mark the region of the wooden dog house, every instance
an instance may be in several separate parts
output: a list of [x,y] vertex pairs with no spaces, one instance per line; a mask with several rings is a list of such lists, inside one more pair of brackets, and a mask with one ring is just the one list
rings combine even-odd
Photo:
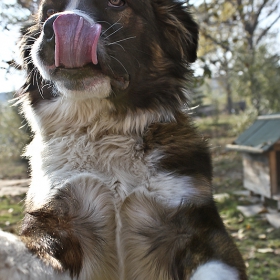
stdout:
[[242,152],[243,160],[243,181],[244,187],[254,193],[259,194],[264,198],[266,197],[274,199],[278,201],[278,209],[280,209],[280,114],[276,114],[274,115],[269,115],[261,116],[231,144],[226,146],[228,149]]

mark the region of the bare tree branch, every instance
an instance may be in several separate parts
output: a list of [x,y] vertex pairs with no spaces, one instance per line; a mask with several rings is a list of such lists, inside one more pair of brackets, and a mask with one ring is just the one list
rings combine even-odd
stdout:
[[267,28],[262,31],[262,32],[258,37],[256,41],[256,45],[258,45],[258,44],[262,39],[268,32],[276,22],[280,19],[280,14]]
[[212,36],[203,29],[200,30],[201,35],[202,35],[207,39],[211,40],[214,43],[219,46],[226,51],[230,51],[230,50],[229,46],[224,44],[223,42],[218,40]]
[[259,17],[263,10],[266,5],[270,0],[263,0],[263,2],[260,6],[258,10],[253,17],[254,22],[253,22],[251,26],[252,30],[252,32],[254,32],[259,22]]

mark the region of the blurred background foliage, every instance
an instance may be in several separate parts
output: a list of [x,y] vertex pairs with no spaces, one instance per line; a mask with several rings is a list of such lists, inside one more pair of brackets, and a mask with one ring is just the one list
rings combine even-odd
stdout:
[[18,114],[18,107],[13,107],[8,103],[4,103],[0,104],[0,179],[20,178],[24,178],[28,176],[27,171],[27,162],[20,157],[26,144],[30,141],[30,133],[28,129],[24,119]]
[[[237,102],[245,102],[247,109],[254,110],[256,115],[270,113],[280,111],[280,87],[277,87],[279,80],[280,67],[279,62],[279,48],[280,38],[279,34],[280,4],[279,0],[210,0],[208,1],[195,1],[201,3],[193,5],[194,14],[197,18],[200,25],[200,36],[199,59],[197,63],[200,68],[200,75],[196,78],[205,80],[210,86],[210,90],[204,89],[204,94],[209,97],[217,99],[220,104],[219,111],[225,111],[229,114],[235,113],[239,106]],[[216,94],[219,90],[218,96],[212,96]],[[218,85],[214,85],[217,81]]]

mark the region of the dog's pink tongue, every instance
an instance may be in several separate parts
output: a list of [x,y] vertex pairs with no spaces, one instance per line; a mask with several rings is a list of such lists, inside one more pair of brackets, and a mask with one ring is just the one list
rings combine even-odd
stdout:
[[96,65],[98,63],[97,56],[97,45],[101,30],[101,25],[97,24],[91,24],[82,17],[78,15],[69,13],[70,14],[63,14],[58,16],[53,23],[53,27],[55,35],[55,67],[63,66],[67,68],[74,68],[81,67],[91,62]]

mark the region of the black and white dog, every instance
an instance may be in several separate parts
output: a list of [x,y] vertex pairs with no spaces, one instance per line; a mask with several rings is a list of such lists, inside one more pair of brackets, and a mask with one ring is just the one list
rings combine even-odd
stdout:
[[210,155],[206,143],[200,136],[183,110],[186,99],[186,90],[191,72],[188,65],[196,60],[198,28],[184,3],[173,0],[44,0],[32,25],[24,30],[21,46],[27,78],[20,97],[24,113],[34,133],[34,139],[27,149],[26,154],[30,159],[32,174],[32,182],[26,198],[26,212],[22,224],[19,238],[7,233],[0,233],[0,279],[41,279],[148,280],[223,280],[247,279],[243,259],[228,234],[218,213],[212,196],[211,181],[212,172]]

